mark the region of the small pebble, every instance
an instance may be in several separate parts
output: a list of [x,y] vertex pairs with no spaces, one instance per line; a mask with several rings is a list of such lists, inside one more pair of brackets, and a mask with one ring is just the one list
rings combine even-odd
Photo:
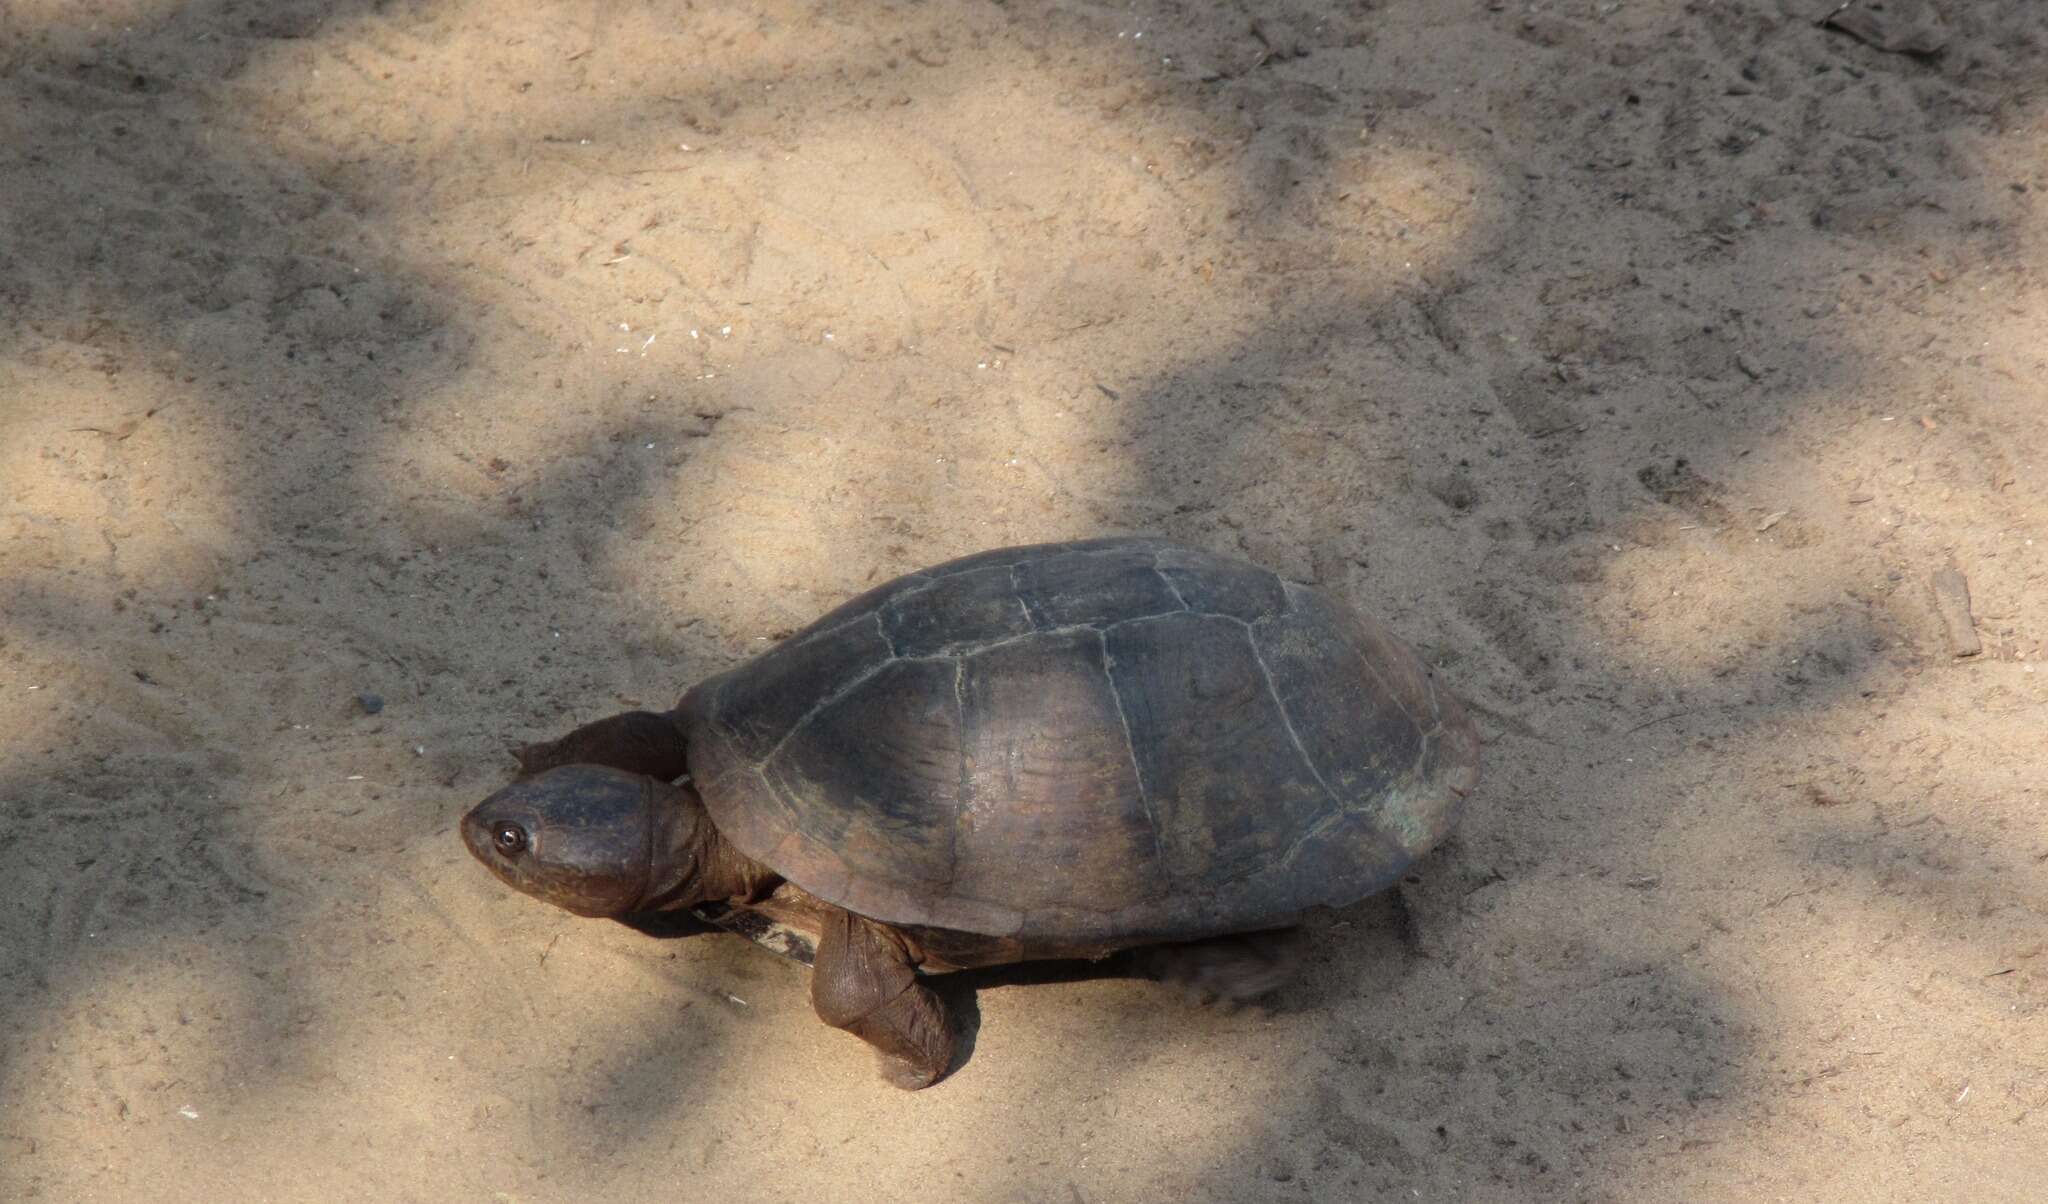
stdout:
[[385,704],[380,695],[373,693],[359,693],[356,698],[364,713],[368,715],[375,715],[381,712]]

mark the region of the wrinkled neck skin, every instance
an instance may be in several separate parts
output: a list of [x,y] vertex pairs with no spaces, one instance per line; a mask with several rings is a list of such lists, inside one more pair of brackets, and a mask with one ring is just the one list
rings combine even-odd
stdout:
[[695,791],[684,785],[676,805],[658,808],[650,826],[650,869],[647,889],[633,911],[640,913],[676,910],[716,901],[744,907],[764,899],[782,883],[781,877],[734,849],[716,830]]

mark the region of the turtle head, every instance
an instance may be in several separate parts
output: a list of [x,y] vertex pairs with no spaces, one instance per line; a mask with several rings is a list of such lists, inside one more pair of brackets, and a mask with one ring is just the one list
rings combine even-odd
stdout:
[[478,803],[461,822],[462,836],[470,851],[508,886],[581,916],[615,918],[653,909],[692,892],[707,817],[695,792],[645,775],[601,766],[574,763],[522,778]]

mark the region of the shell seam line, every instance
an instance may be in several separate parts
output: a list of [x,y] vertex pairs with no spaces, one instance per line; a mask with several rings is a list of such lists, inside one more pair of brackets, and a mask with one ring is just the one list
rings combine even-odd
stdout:
[[1185,613],[1204,618],[1228,618],[1206,612],[1174,610],[1130,617],[1106,624],[1078,623],[1046,628],[1038,628],[978,644],[972,643],[944,645],[942,650],[927,654],[898,656],[898,660],[911,661],[957,658],[977,655],[1040,636],[1062,636],[1085,632],[1104,633],[1128,624],[1170,617]]
[[795,735],[809,724],[812,719],[823,710],[841,700],[881,671],[906,659],[946,659],[942,658],[902,658],[890,657],[880,662],[816,703],[802,716],[798,718],[776,743],[757,762],[757,766],[764,767],[775,758]]
[[1154,853],[1163,872],[1167,868],[1165,845],[1149,790],[1136,750],[1130,722],[1112,671],[1106,635],[1103,631],[1097,629],[1098,643],[1105,680],[1126,738],[1126,744],[1139,794],[1139,802],[1145,814],[1152,837]]
[[967,705],[965,697],[965,659],[955,657],[954,662],[954,694],[956,705],[956,736],[959,756],[958,787],[955,812],[948,844],[949,864],[946,880],[949,886],[958,880],[959,872],[960,845],[964,837],[961,829],[966,810],[970,807],[971,790],[970,753],[967,729]]
[[1192,608],[1171,579],[1158,564],[1158,556],[1155,551],[1153,558],[1154,562],[1152,570],[1157,578],[1163,583],[1184,612],[1193,612]]
[[1345,809],[1335,792],[1329,785],[1298,735],[1287,708],[1277,689],[1277,684],[1258,644],[1255,632],[1249,624],[1244,624],[1249,648],[1259,666],[1270,696],[1273,700],[1290,739],[1318,784],[1324,791],[1334,809],[1341,814]]
[[1421,727],[1414,715],[1410,713],[1397,694],[1369,657],[1360,657],[1361,661],[1385,693],[1386,697],[1412,726]]
[[1425,685],[1432,715],[1440,729],[1442,722],[1442,711],[1434,682],[1435,674],[1434,670],[1425,662],[1423,667],[1424,671]]
[[[963,657],[957,654],[935,653],[927,655],[905,656],[895,655],[885,659],[815,704],[793,723],[790,729],[765,753],[758,759],[758,765],[764,767],[780,753],[785,745],[819,713],[840,701],[874,676],[895,664],[928,664],[950,662],[958,666],[964,665]],[[1019,636],[1000,643],[1007,643],[1027,637]],[[959,682],[956,675],[956,693]]]
[[1444,724],[1440,721],[1421,735],[1419,752],[1412,768],[1412,772],[1419,780],[1427,777],[1430,752],[1432,743],[1443,735]]
[[901,659],[901,653],[894,640],[890,635],[882,613],[886,606],[872,612],[878,634],[889,651],[892,659]]
[[1022,566],[1022,562],[1014,562],[1008,566],[1008,574],[1013,594],[1034,631],[1041,631],[1049,629],[1050,623],[1033,609],[1018,575],[1018,569]]
[[1313,824],[1290,844],[1279,862],[1283,868],[1291,867],[1300,852],[1309,842],[1323,834],[1338,823],[1349,817],[1351,813],[1340,810],[1336,810]]
[[879,608],[866,614],[853,617],[827,628],[788,638],[777,643],[767,652],[771,652],[787,648],[795,648],[807,646],[819,640],[836,635],[864,621],[871,616],[879,619]]

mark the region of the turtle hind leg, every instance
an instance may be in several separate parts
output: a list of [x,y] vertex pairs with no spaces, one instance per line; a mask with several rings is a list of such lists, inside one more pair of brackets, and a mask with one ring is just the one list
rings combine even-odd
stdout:
[[1146,975],[1181,988],[1199,1003],[1221,1002],[1227,1009],[1265,1000],[1294,978],[1301,962],[1290,929],[1232,935],[1185,943],[1147,947],[1136,954],[1137,967]]
[[946,1008],[933,991],[919,983],[906,946],[891,930],[834,907],[825,910],[815,954],[812,988],[814,1010],[825,1024],[851,1033],[873,1046],[879,1055],[883,1077],[893,1085],[910,1091],[931,1085],[947,1072],[953,1057],[953,1036]]
[[684,739],[671,715],[635,710],[586,724],[555,740],[514,746],[511,751],[519,763],[521,776],[529,776],[566,764],[587,764],[604,766],[672,781],[687,773]]

